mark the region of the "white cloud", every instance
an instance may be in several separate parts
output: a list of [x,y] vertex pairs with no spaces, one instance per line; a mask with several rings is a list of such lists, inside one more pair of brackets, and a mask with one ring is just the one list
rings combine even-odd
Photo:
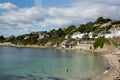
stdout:
[[0,9],[11,10],[17,10],[17,7],[14,5],[8,2],[9,3],[6,3],[0,4]]
[[[93,21],[100,16],[107,17],[105,18],[110,18],[119,20],[120,18],[120,5],[117,4],[120,4],[120,0],[75,0],[74,3],[73,3],[66,7],[55,7],[43,8],[39,6],[37,6],[29,8],[19,8],[15,6],[16,5],[10,3],[6,3],[0,4],[0,9],[7,10],[0,13],[0,29],[3,30],[13,28],[13,29],[17,29],[22,32],[23,31],[30,31],[33,29],[31,28],[34,24],[35,25],[42,27],[50,27],[52,28],[65,27],[72,24],[79,24],[83,22],[91,21],[91,20]],[[37,2],[39,0],[36,0],[36,5],[38,5]],[[40,1],[41,5],[42,7],[42,3]]]
[[105,0],[107,1],[103,0],[104,2],[108,2],[114,4],[120,4],[120,0]]
[[70,24],[70,20],[68,20],[61,18],[48,18],[38,24],[41,26],[46,27],[51,27],[55,28],[60,27],[65,27],[65,26]]
[[21,9],[18,11],[14,11],[10,12],[7,14],[3,15],[4,20],[5,19],[8,19],[10,23],[11,22],[16,23],[21,23],[26,24],[24,23],[28,24],[32,24],[43,19],[42,16],[42,14],[43,16],[42,11],[38,11],[40,10],[34,7],[30,8]]
[[[120,18],[120,5],[118,6],[119,5],[115,5],[119,3],[116,3],[120,1],[119,0],[115,0],[115,2],[112,0],[105,0],[107,1],[101,0],[102,1],[98,0],[100,1],[96,0],[79,0],[77,1],[70,5],[72,6],[68,7],[62,8],[51,7],[53,8],[48,8],[47,11],[48,15],[52,17],[51,19],[50,17],[49,21],[47,17],[46,19],[43,23],[47,26],[48,25],[52,25],[50,24],[55,25],[61,27],[62,25],[66,25],[67,26],[71,24],[76,24],[76,23],[80,24],[78,23],[94,20],[100,16],[107,17],[105,18],[110,18],[119,20]],[[114,3],[114,4],[110,4],[113,3]]]
[[0,4],[0,9],[2,9],[2,11],[0,13],[0,30],[3,30],[1,31],[0,32],[11,29],[20,31],[21,33],[21,31],[25,32],[29,32],[32,31],[32,26],[35,25],[36,25],[43,20],[44,20],[44,10],[42,9],[37,8],[39,7],[24,8],[17,8],[14,4],[8,3],[2,3],[4,4]]
[[76,0],[75,4],[76,3],[86,2],[97,3],[102,3],[105,4],[103,3],[108,4],[120,4],[120,0]]

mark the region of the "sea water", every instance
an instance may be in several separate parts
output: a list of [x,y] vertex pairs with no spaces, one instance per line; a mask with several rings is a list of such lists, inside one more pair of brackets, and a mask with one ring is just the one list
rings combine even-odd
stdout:
[[105,70],[107,62],[102,56],[98,55],[94,55],[86,54],[83,52],[78,52],[62,50],[44,49],[25,48],[21,48],[5,47],[0,47],[0,80],[86,80],[96,76],[100,74]]

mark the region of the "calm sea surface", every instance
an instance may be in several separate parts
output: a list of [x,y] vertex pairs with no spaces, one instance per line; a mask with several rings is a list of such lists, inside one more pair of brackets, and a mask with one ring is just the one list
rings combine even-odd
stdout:
[[[107,63],[107,62],[102,56],[98,55],[91,55],[85,54],[75,53],[72,51],[57,50],[47,49],[41,49],[23,48],[18,48],[4,47],[0,47],[0,80],[85,80],[89,78],[94,77],[100,74],[105,70]],[[81,53],[83,53],[82,51]]]

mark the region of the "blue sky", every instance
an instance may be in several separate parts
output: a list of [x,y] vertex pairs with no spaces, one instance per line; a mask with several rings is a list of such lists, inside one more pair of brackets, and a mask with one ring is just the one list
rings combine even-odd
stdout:
[[16,6],[21,8],[30,7],[34,6],[34,0],[0,0],[0,3],[5,3],[9,2],[16,5]]
[[70,3],[74,0],[41,0],[43,1],[39,0],[0,0],[0,3],[4,3],[9,2],[16,5],[18,7],[23,8],[28,7],[32,7],[36,5],[35,1],[36,3],[37,1],[40,6],[40,2],[42,2],[42,6],[45,8],[52,7],[59,7],[66,6],[66,3]]
[[119,20],[120,18],[120,0],[0,0],[0,35],[8,36],[13,35],[18,35],[33,32],[38,31],[49,30],[54,28],[56,29],[60,27],[66,27],[72,24],[79,25],[77,24],[85,23],[89,21],[93,21],[97,19],[100,16],[102,16],[106,18],[111,18],[115,20]]

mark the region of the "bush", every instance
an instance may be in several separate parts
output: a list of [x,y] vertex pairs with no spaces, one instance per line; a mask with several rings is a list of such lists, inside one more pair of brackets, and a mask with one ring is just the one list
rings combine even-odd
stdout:
[[94,45],[94,49],[99,48],[97,47],[103,48],[104,42],[105,42],[105,38],[104,37],[100,37],[96,39]]
[[5,38],[3,37],[5,36],[0,36],[0,42],[3,42]]

